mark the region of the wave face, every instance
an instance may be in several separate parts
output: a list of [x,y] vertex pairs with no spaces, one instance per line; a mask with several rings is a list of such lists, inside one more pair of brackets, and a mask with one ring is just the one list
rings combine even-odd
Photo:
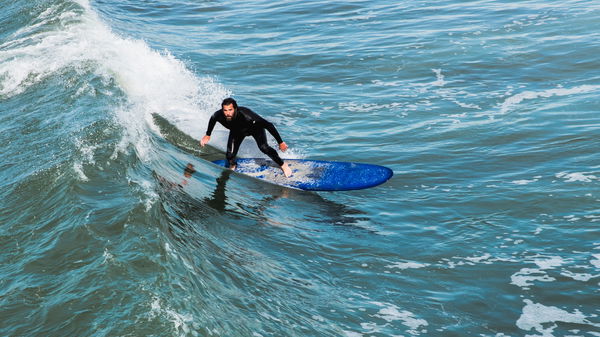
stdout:
[[[234,2],[76,0],[20,0],[3,3],[0,13],[0,216],[0,336],[515,336],[593,336],[600,331],[596,296],[600,274],[599,230],[600,172],[598,161],[600,70],[597,25],[600,6],[574,0],[553,4],[538,0],[499,5],[492,1],[354,1],[345,3],[268,1]],[[211,140],[212,148],[201,150],[196,143],[222,99],[231,96],[273,122],[290,147],[287,157],[372,163],[390,167],[396,173],[388,183],[372,189],[334,193],[308,193],[261,183],[210,165],[205,158],[222,158],[228,133],[218,126]],[[244,143],[239,156],[262,156],[250,138]]]

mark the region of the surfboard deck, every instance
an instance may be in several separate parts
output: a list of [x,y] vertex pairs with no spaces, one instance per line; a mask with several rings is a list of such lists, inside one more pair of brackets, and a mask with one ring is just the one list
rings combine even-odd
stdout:
[[[294,159],[285,159],[292,171],[292,177],[286,178],[278,165],[269,159],[255,158],[238,158],[235,171],[255,178],[283,186],[310,191],[338,191],[364,189],[379,185],[390,179],[393,175],[393,171],[387,167],[370,164],[347,162]],[[212,162],[223,167],[227,166],[226,160],[216,160]]]

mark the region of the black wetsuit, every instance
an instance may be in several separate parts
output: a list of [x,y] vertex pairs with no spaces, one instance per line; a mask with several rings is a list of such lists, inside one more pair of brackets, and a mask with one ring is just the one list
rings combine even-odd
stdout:
[[268,145],[265,129],[274,137],[279,144],[284,142],[273,124],[269,122],[248,108],[240,106],[236,109],[234,117],[231,121],[227,121],[222,109],[215,112],[210,119],[207,130],[206,135],[210,136],[217,121],[230,131],[227,146],[226,158],[230,167],[236,165],[235,158],[242,142],[246,136],[251,136],[255,139],[260,150],[267,155],[280,166],[284,163],[282,159],[278,155],[277,151]]

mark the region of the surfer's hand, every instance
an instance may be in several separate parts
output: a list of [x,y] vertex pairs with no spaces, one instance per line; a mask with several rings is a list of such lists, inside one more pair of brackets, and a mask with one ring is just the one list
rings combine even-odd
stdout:
[[288,147],[286,143],[285,142],[281,142],[279,145],[279,149],[282,151],[286,151]]
[[200,144],[203,147],[209,142],[210,138],[210,136],[206,135],[201,139]]

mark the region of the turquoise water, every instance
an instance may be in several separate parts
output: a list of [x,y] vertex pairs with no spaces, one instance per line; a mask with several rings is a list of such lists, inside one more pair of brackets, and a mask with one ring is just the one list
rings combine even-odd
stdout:
[[[356,1],[338,2],[233,1],[1,0],[0,21],[0,336],[600,336],[600,166],[597,156],[600,132],[600,32],[600,5],[587,1]],[[395,177],[373,189],[330,193],[308,193],[260,183],[209,165],[204,159],[222,156],[227,134],[219,125],[210,142],[216,149],[200,150],[195,141],[203,136],[209,116],[228,95],[273,122],[291,149],[283,157],[362,162],[389,166]],[[262,156],[250,138],[240,152],[240,156]],[[182,174],[188,163],[198,171],[190,178]]]

